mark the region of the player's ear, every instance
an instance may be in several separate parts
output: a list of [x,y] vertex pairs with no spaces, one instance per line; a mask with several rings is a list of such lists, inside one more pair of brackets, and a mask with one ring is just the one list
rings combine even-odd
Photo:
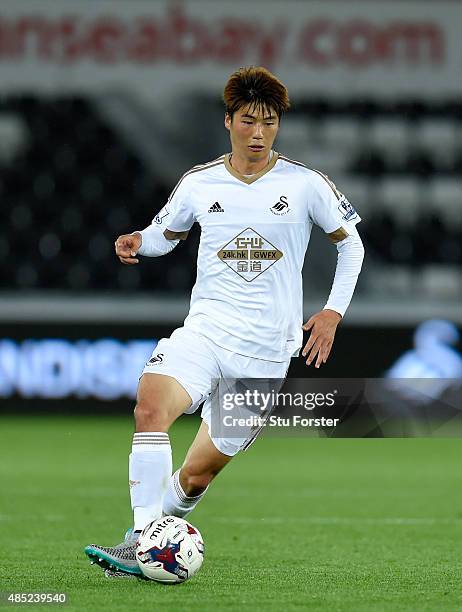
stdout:
[[230,130],[231,125],[232,121],[232,117],[229,113],[225,113],[224,124],[226,128],[226,129]]

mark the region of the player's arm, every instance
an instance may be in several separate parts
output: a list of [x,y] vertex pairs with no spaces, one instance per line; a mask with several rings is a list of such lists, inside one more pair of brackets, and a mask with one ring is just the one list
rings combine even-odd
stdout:
[[303,329],[310,332],[309,338],[302,352],[303,357],[307,357],[307,366],[315,360],[315,367],[319,368],[321,364],[326,362],[332,347],[337,327],[344,315],[351,301],[364,258],[364,247],[355,225],[360,221],[360,217],[345,197],[337,191],[334,185],[321,183],[319,206],[314,206],[312,213],[313,220],[327,233],[332,242],[336,244],[338,253],[336,270],[330,294],[326,304],[321,312],[315,314],[303,325]]
[[175,232],[167,229],[163,230],[154,222],[143,230],[124,235],[119,236],[115,243],[115,248],[116,254],[121,262],[127,265],[131,265],[139,263],[138,255],[153,257],[158,257],[166,254],[170,252],[179,244],[180,240],[186,240],[189,231],[179,232]]
[[343,228],[339,228],[336,232],[329,234],[329,238],[336,244],[337,250],[337,262],[335,274],[330,294],[324,309],[336,312],[343,317],[351,301],[362,266],[365,252],[362,241],[355,226],[348,227],[348,234]]
[[315,359],[315,367],[319,368],[321,364],[326,362],[331,351],[337,327],[344,315],[351,301],[364,258],[364,248],[360,237],[355,227],[351,233],[336,243],[338,253],[336,270],[330,294],[324,309],[310,318],[303,326],[304,331],[311,331],[310,336],[302,352],[303,357],[307,357],[306,365],[310,365]]
[[143,230],[124,235],[118,237],[115,243],[115,251],[121,262],[127,265],[131,265],[139,263],[137,256],[158,257],[169,253],[179,244],[180,240],[185,240],[195,219],[191,204],[191,187],[190,180],[184,175],[172,192],[167,203],[156,216],[150,225]]

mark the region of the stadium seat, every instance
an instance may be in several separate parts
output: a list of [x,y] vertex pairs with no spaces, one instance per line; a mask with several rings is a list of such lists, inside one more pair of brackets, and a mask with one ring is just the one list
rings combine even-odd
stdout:
[[414,141],[416,146],[432,153],[437,153],[448,151],[453,151],[456,147],[458,143],[458,132],[456,123],[448,119],[426,119],[419,122],[414,131]]
[[399,118],[375,118],[371,123],[368,132],[368,143],[373,148],[382,151],[389,159],[407,149],[410,138],[410,129],[407,121]]
[[441,266],[429,265],[422,269],[420,276],[421,289],[422,293],[432,297],[436,300],[440,300],[443,298],[456,298],[462,293],[462,276],[459,268],[455,266],[451,267],[447,266],[443,268]]
[[324,120],[320,135],[320,141],[323,145],[333,149],[340,148],[344,153],[349,153],[353,150],[355,150],[360,146],[363,135],[363,127],[360,118],[356,118],[341,116],[337,115]]
[[422,210],[425,199],[423,196],[424,188],[422,184],[415,179],[410,177],[390,176],[384,176],[378,184],[375,192],[376,196],[383,206],[385,211],[392,215],[403,223],[411,223]]
[[428,198],[436,214],[443,219],[449,224],[462,227],[462,179],[453,179],[440,177],[436,177],[429,183],[428,190]]
[[353,174],[363,175],[375,178],[382,175],[387,169],[387,163],[384,157],[380,151],[376,149],[372,149],[368,147],[365,147],[359,151],[356,156],[353,156],[349,163],[348,170]]

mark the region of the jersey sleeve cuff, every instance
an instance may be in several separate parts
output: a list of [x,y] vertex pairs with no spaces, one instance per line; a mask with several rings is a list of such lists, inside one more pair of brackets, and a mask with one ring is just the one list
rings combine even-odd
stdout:
[[344,315],[346,311],[346,308],[342,308],[337,305],[327,303],[323,308],[323,310],[331,310],[336,312],[343,318]]

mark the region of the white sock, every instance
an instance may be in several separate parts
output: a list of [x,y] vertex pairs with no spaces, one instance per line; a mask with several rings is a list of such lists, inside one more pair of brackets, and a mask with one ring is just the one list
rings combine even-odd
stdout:
[[171,515],[182,518],[191,512],[205,494],[208,488],[199,495],[192,497],[186,495],[181,486],[179,479],[179,474],[180,470],[177,470],[170,478],[163,502],[163,515],[166,516]]
[[163,500],[172,470],[172,453],[168,434],[163,432],[140,432],[133,435],[132,453],[129,458],[129,479],[131,503],[134,514],[134,531],[141,530],[150,522],[162,516]]

